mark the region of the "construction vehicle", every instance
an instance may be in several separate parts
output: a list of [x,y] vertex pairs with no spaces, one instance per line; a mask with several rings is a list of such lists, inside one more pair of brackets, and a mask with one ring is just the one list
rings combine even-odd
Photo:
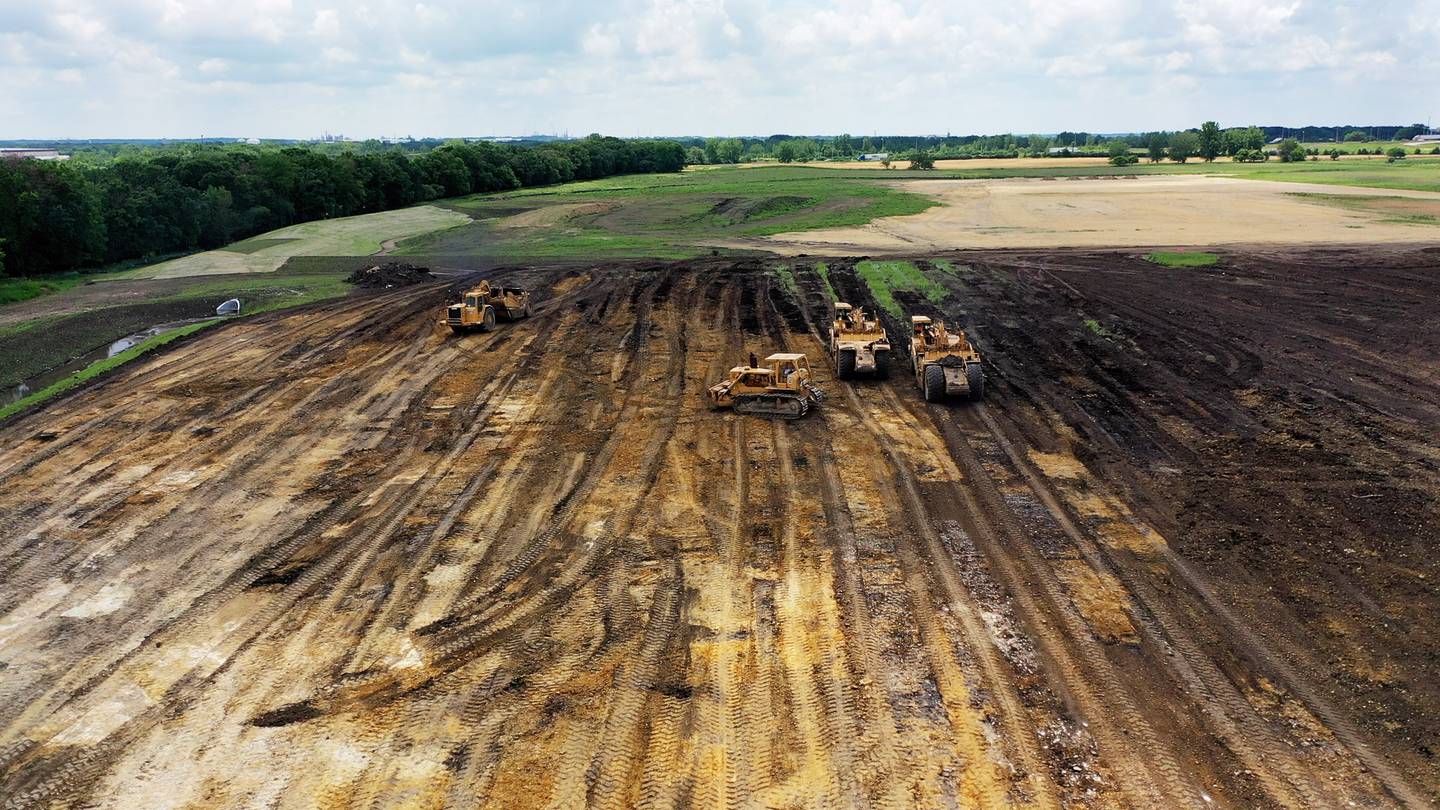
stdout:
[[811,383],[811,372],[805,354],[789,353],[775,353],[765,358],[762,364],[737,366],[730,369],[726,379],[708,389],[707,395],[715,408],[731,408],[738,413],[788,419],[799,419],[823,398],[822,392]]
[[473,330],[488,332],[495,328],[498,320],[513,321],[531,316],[530,292],[522,289],[492,285],[487,281],[483,281],[465,293],[463,301],[448,306],[443,322],[457,333]]
[[961,330],[951,335],[940,321],[933,322],[927,316],[912,316],[911,356],[917,381],[927,402],[938,402],[947,397],[965,396],[974,401],[984,397],[985,376],[979,353],[969,342]]
[[837,302],[835,306],[836,314],[832,324],[830,338],[830,352],[835,365],[837,379],[845,380],[851,379],[857,374],[871,374],[880,380],[888,377],[890,352],[891,348],[886,331],[877,319],[869,319],[862,308],[854,308],[847,303]]

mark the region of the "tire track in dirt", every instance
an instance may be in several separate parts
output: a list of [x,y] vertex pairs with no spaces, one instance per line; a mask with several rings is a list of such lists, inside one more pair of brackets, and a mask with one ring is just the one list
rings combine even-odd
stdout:
[[[1186,778],[1175,757],[1161,741],[1124,687],[1121,678],[1096,642],[1089,626],[1077,613],[1051,569],[1016,524],[1009,505],[969,444],[952,442],[948,445],[968,484],[956,490],[964,506],[967,528],[1011,591],[1026,618],[1026,626],[1055,671],[1055,677],[1083,714],[1107,764],[1116,774],[1125,793],[1139,806],[1205,806],[1199,790]],[[927,406],[933,419],[943,424],[951,415],[943,404]]]
[[[954,569],[953,561],[943,547],[909,466],[899,457],[886,434],[877,426],[886,416],[877,406],[868,408],[853,385],[838,383],[847,403],[883,455],[898,484],[911,532],[896,540],[926,642],[930,646],[937,677],[943,679],[942,692],[948,690],[947,706],[959,739],[965,742],[960,754],[969,769],[971,801],[983,806],[1005,806],[1007,790],[1000,775],[982,763],[991,761],[982,724],[972,721],[965,678],[946,664],[951,656],[940,646],[945,634],[935,625],[925,631],[923,623],[934,615],[928,591],[916,591],[924,584],[925,558],[932,562],[947,603],[961,623],[965,637],[962,645],[974,656],[983,671],[989,694],[1000,703],[1000,717],[1033,798],[1040,806],[1059,807],[1054,786],[1044,775],[1034,733],[1028,726],[1018,691],[979,614],[979,608]],[[820,358],[828,358],[828,350],[816,321],[802,297],[798,302],[812,342],[810,347]],[[901,415],[902,423],[911,421],[888,387],[883,388],[892,411]],[[918,536],[926,543],[923,550],[905,541]]]
[[[1190,638],[1165,605],[1165,600],[1127,567],[1115,565],[1106,557],[1103,546],[1081,531],[1055,495],[1027,460],[1022,458],[988,409],[978,409],[973,413],[996,445],[1079,550],[1090,568],[1108,575],[1125,584],[1137,608],[1129,614],[1147,641],[1168,655],[1161,656],[1190,695],[1195,696],[1218,735],[1256,777],[1271,799],[1283,807],[1321,807],[1330,805],[1323,788],[1315,784],[1308,773],[1290,753],[1293,743],[1281,741],[1251,705]],[[982,432],[980,439],[970,438],[971,443],[987,441]]]
[[[186,607],[186,612],[170,619],[171,631],[178,627],[185,627],[185,615],[192,615],[203,610],[207,610],[216,604],[213,600],[216,594],[212,595]],[[232,580],[221,593],[228,599],[241,588],[249,583]],[[310,535],[298,541],[292,538],[286,549],[288,554],[297,548],[297,541],[301,546],[312,542],[315,538]],[[252,457],[257,459],[264,455],[263,450],[266,443],[262,441],[262,447],[243,459],[242,462]],[[240,473],[248,472],[249,465],[243,462],[235,472]],[[197,509],[208,502],[208,498],[204,500],[193,499]],[[215,486],[224,487],[229,477],[217,480]],[[123,659],[113,664],[111,668],[123,664]],[[83,694],[85,687],[81,687],[79,693]],[[285,559],[282,555],[279,559]],[[176,531],[181,530],[177,527]]]
[[[112,738],[107,738],[105,744],[88,752],[71,768],[60,768],[59,777],[39,785],[36,789],[41,794],[56,785],[70,784],[77,779],[76,772],[82,768],[91,768],[99,759],[105,748],[112,748]],[[294,587],[288,589],[288,594],[292,594],[291,603],[298,599],[305,592],[330,574],[330,571],[343,561],[338,555],[332,555],[331,560],[332,564],[313,566],[296,582]],[[428,490],[421,488],[418,495],[399,503],[382,516],[382,529],[373,536],[383,539],[395,530],[408,511]],[[255,634],[286,609],[283,601],[279,607],[272,603],[257,621],[255,616],[249,620],[249,626],[256,627]],[[232,578],[225,587],[206,596],[213,602],[228,600],[238,593],[240,588],[245,587],[245,583]],[[287,541],[284,550],[288,554],[318,538],[318,532],[312,532]],[[465,438],[472,442],[485,421],[476,421],[474,429]],[[448,457],[450,461],[469,445],[463,440]],[[184,678],[179,685],[171,687],[168,693],[183,693]],[[172,625],[166,629],[172,634],[176,634],[177,626]],[[514,375],[504,383],[506,387],[514,382]],[[111,670],[116,670],[123,662],[112,664]],[[250,641],[240,644],[240,649],[248,645]],[[146,714],[154,716],[154,709]],[[473,408],[480,408],[481,404],[477,404]],[[164,702],[160,702],[157,706],[164,706]],[[253,634],[249,634],[248,638],[254,638]],[[82,693],[89,689],[82,688]],[[32,790],[32,797],[37,794]]]

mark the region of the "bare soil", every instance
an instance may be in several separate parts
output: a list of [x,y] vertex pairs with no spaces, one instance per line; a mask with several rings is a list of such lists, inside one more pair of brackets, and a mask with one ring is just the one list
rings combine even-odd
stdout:
[[[1397,221],[1393,212],[1374,206],[1317,206],[1301,195],[1322,193],[1315,185],[1204,176],[1116,176],[989,180],[910,180],[897,187],[936,198],[942,205],[913,216],[883,218],[862,226],[780,234],[761,238],[715,242],[722,246],[758,248],[785,254],[853,255],[859,252],[897,254],[961,248],[1199,246],[1223,244],[1440,243],[1440,225],[1432,221]],[[1333,186],[1322,189],[1327,197],[1407,200],[1428,205],[1440,200],[1440,193]]]
[[[817,335],[830,306],[819,277],[792,261],[800,293],[790,296],[761,261],[499,270],[491,276],[536,290],[536,315],[488,334],[449,336],[435,316],[455,290],[428,283],[230,323],[0,430],[0,794],[9,806],[951,807],[1430,807],[1440,796],[1436,533],[1440,487],[1440,276],[1435,249],[1366,248],[1228,253],[1217,268],[1163,269],[1127,253],[1042,251],[954,254],[942,305],[900,294],[907,308],[963,324],[987,358],[988,401],[926,406],[903,367],[888,382],[835,382]],[[829,398],[805,421],[777,423],[707,409],[703,389],[739,358],[781,348],[808,352]],[[873,304],[848,260],[830,263],[830,280],[851,303]]]

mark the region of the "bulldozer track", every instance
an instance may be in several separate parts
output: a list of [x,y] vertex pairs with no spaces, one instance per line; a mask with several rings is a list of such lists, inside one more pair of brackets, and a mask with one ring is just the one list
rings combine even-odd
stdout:
[[[1134,597],[1137,608],[1129,614],[1149,642],[1161,650],[1178,652],[1180,656],[1166,655],[1173,671],[1191,693],[1203,695],[1206,714],[1228,746],[1259,779],[1269,797],[1279,805],[1289,807],[1329,807],[1330,801],[1289,753],[1294,742],[1280,740],[1253,707],[1190,638],[1158,596],[1140,579],[1106,561],[1101,547],[1082,532],[1030,464],[1018,454],[991,414],[979,409],[975,414],[993,440],[1077,547],[1093,569],[1106,571],[1123,583]],[[1267,752],[1262,757],[1256,749],[1257,745]]]
[[[1415,665],[1427,649],[1424,590],[1377,587],[1430,571],[1423,545],[1374,517],[1384,510],[1406,527],[1428,514],[1423,497],[1396,498],[1376,470],[1395,465],[1419,494],[1433,483],[1421,459],[1433,368],[1401,344],[1361,346],[1350,322],[1309,318],[1311,289],[1257,263],[1203,280],[1224,294],[1177,292],[1179,315],[1152,302],[1190,277],[1131,268],[1126,257],[990,255],[943,277],[943,302],[896,294],[898,303],[961,325],[985,355],[988,401],[924,404],[910,374],[841,383],[818,332],[831,295],[817,273],[792,262],[794,285],[781,286],[767,262],[723,260],[507,271],[537,295],[533,318],[456,338],[435,317],[457,285],[420,285],[232,323],[171,346],[0,430],[0,807],[163,806],[609,808],[1268,808],[1433,806],[1440,775],[1424,758],[1430,689]],[[1303,589],[1272,567],[1221,568],[1205,515],[1229,509],[1225,487],[1268,505],[1254,516],[1274,535],[1276,510],[1315,498],[1330,506],[1288,516],[1345,532],[1348,520],[1389,544],[1388,581],[1366,576],[1360,551],[1315,561]],[[826,398],[802,420],[781,421],[710,409],[705,390],[747,355],[803,351]],[[1398,268],[1349,288],[1357,313],[1422,306],[1430,276]],[[1398,352],[1355,378],[1311,379],[1323,363],[1304,352],[1340,328],[1347,358]],[[1233,334],[1206,307],[1264,326],[1253,296],[1296,316],[1293,333]],[[828,279],[844,298],[878,313],[852,261],[833,261]],[[1374,461],[1344,478],[1296,463],[1332,445],[1340,462]],[[1211,445],[1257,456],[1244,476],[1228,474]],[[1233,449],[1223,430],[1284,453]],[[1317,423],[1313,414],[1357,413],[1356,422]],[[1417,395],[1348,404],[1398,387]],[[1075,326],[1087,317],[1106,326],[1108,338]]]
[[[1026,626],[1035,634],[1068,693],[1082,711],[1102,751],[1111,749],[1110,765],[1125,792],[1139,805],[1204,807],[1199,790],[1184,775],[1183,769],[1140,711],[1115,668],[1106,657],[1083,618],[1079,616],[1046,563],[1018,529],[1000,527],[988,516],[1010,514],[996,485],[971,444],[951,442],[954,457],[970,483],[960,492],[978,544],[985,549],[1025,615],[1033,619]],[[1053,617],[1063,629],[1056,629],[1046,617]],[[940,419],[950,416],[942,410]]]

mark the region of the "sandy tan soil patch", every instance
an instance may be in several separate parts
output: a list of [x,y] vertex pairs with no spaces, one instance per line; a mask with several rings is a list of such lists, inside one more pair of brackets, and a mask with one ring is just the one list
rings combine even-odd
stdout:
[[[784,254],[813,253],[834,255],[958,248],[1252,244],[1257,243],[1408,243],[1440,241],[1440,229],[1424,223],[1386,221],[1394,216],[1373,210],[1316,206],[1293,196],[1316,191],[1310,185],[1201,176],[1167,176],[1163,177],[908,181],[903,189],[932,196],[943,204],[918,215],[877,220],[864,226],[782,234],[745,242]],[[1341,187],[1331,187],[1327,195],[1440,200],[1440,193]]]

